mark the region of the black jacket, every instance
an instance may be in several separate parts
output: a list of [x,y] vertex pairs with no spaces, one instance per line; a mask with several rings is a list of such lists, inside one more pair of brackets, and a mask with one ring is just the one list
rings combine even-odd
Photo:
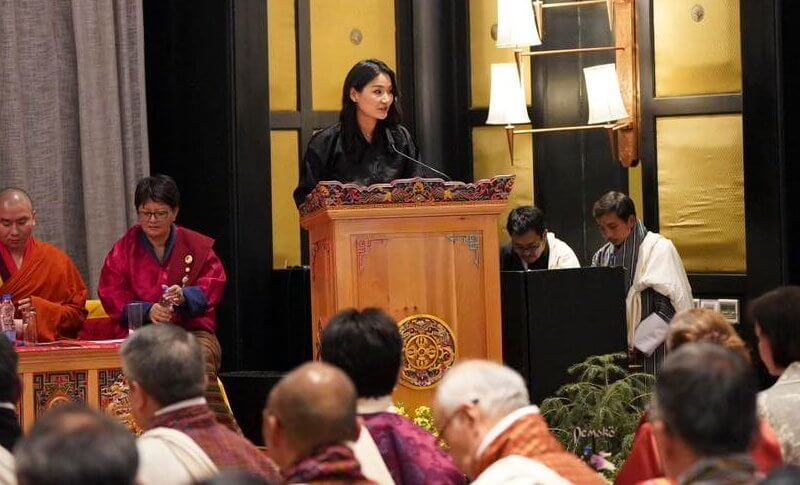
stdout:
[[[350,149],[346,151],[340,124],[333,125],[315,134],[310,141],[306,151],[298,185],[293,194],[296,205],[300,206],[319,181],[331,181],[350,182],[366,186],[377,183],[385,183],[397,179],[410,178],[421,175],[420,167],[396,153],[390,148],[386,134],[387,129],[379,122],[371,144],[366,141],[360,133],[352,139]],[[389,128],[396,148],[412,158],[418,158],[418,151],[407,129],[399,125]]]

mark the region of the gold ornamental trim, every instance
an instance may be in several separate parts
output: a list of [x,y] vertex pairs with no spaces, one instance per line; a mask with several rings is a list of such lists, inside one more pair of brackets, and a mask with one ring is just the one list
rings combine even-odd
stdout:
[[400,384],[411,389],[427,389],[435,386],[449,368],[454,364],[457,354],[454,335],[449,325],[441,318],[428,314],[416,314],[401,320],[398,324],[403,343],[402,365],[400,375]]

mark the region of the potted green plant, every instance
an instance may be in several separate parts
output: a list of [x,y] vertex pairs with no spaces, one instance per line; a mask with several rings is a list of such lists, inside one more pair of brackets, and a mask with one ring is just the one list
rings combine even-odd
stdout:
[[552,431],[565,448],[581,456],[596,469],[611,478],[627,457],[632,446],[634,434],[642,414],[649,402],[655,378],[649,374],[629,371],[626,367],[626,354],[610,354],[590,357],[583,362],[572,366],[567,370],[575,381],[562,386],[555,396],[544,400],[540,408]]

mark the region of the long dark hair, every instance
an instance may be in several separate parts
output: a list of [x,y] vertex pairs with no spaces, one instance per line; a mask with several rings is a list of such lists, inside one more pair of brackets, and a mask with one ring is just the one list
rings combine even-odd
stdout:
[[359,132],[356,115],[357,107],[350,96],[351,87],[360,93],[367,84],[381,74],[388,76],[391,82],[394,99],[388,110],[387,118],[378,122],[376,130],[385,126],[394,127],[401,122],[402,116],[398,101],[400,97],[400,91],[394,71],[382,61],[375,59],[367,59],[358,62],[350,69],[343,83],[342,96],[342,108],[340,112],[340,122],[343,135],[344,150],[349,152]]

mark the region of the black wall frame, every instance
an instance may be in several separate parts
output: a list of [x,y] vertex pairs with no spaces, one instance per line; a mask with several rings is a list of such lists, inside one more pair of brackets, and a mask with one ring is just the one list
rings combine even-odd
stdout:
[[272,267],[269,157],[267,75],[266,2],[245,0],[223,0],[211,2],[166,2],[162,0],[144,0],[146,82],[151,173],[164,173],[174,176],[181,190],[182,200],[179,223],[215,238],[215,249],[226,268],[228,285],[217,315],[217,334],[223,349],[223,369],[236,370],[246,367],[251,356],[264,351],[253,346],[263,344],[270,303],[270,271]]
[[[652,0],[639,0],[638,5],[639,22],[638,27],[638,36],[640,63],[641,137],[640,156],[642,161],[643,187],[643,200],[642,216],[646,226],[651,230],[659,232],[658,179],[656,140],[656,121],[658,117],[697,115],[737,114],[742,112],[742,93],[729,93],[712,95],[663,97],[656,97],[653,19]],[[746,299],[746,274],[719,274],[695,273],[688,275],[696,298],[731,298]]]

